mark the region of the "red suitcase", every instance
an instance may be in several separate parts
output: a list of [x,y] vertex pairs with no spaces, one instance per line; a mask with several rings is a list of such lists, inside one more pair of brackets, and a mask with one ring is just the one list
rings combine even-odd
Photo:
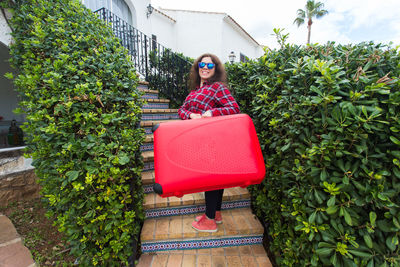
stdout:
[[155,179],[154,191],[164,197],[174,196],[181,197],[185,194],[219,189],[239,186],[244,187],[261,182],[265,175],[265,165],[261,150],[253,123],[250,117],[245,114],[232,115],[198,119],[168,122],[159,124],[154,127],[154,157]]

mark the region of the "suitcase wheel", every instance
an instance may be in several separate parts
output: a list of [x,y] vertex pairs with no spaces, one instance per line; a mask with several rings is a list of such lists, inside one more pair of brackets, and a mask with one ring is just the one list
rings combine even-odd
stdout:
[[164,194],[163,193],[162,186],[160,184],[156,183],[153,185],[153,188],[154,192],[155,192],[160,195]]

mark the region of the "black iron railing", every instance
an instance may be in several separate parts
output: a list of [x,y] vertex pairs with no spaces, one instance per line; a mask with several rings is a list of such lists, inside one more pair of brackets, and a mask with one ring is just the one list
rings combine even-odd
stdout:
[[154,40],[132,26],[105,8],[102,8],[94,12],[103,20],[110,24],[115,36],[119,38],[122,45],[126,48],[134,63],[137,72],[144,76],[146,81],[150,82],[150,88],[157,89],[163,95],[172,101],[172,106],[178,106],[182,104],[187,94],[187,80],[189,71],[192,63],[180,54],[172,52],[171,49],[166,48]]

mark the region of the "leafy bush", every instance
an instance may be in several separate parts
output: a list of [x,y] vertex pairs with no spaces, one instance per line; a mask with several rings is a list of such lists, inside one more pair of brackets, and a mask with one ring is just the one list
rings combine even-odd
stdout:
[[357,45],[337,45],[333,43],[304,47],[283,44],[281,49],[268,51],[259,59],[250,63],[227,65],[230,83],[242,109],[254,119],[266,162],[267,174],[263,183],[250,188],[257,213],[265,219],[271,239],[270,248],[280,266],[400,266],[399,249],[400,221],[400,80],[400,52],[386,46],[370,42]]
[[133,239],[138,237],[144,217],[142,208],[143,196],[140,175],[143,166],[139,150],[144,138],[143,130],[139,128],[142,102],[137,86],[138,79],[130,59],[109,28],[78,1],[60,0],[28,0],[19,2],[14,7],[12,20],[14,43],[11,47],[12,63],[18,71],[15,78],[15,86],[22,98],[20,112],[27,114],[24,130],[27,134],[27,144],[42,188],[42,194],[47,200],[50,210],[50,215],[55,215],[58,229],[64,233],[74,255],[78,257],[79,264],[84,265],[118,266],[128,263],[128,259],[134,252],[132,245]]

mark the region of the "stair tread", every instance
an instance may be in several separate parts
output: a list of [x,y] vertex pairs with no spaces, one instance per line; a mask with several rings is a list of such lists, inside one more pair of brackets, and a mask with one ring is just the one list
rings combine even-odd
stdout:
[[154,90],[146,88],[147,89],[142,88],[138,88],[139,90],[140,91],[146,93],[158,94],[159,92],[158,90]]
[[164,103],[168,103],[171,101],[168,99],[158,98],[156,99],[146,99],[147,102]]
[[159,120],[157,121],[141,121],[140,124],[141,127],[148,127],[156,125],[160,123],[168,122],[177,121],[182,121],[180,120]]
[[152,134],[148,135],[145,136],[145,141],[143,142],[148,143],[155,141],[154,140],[154,135]]
[[[168,208],[172,208],[181,206],[200,205],[204,205],[205,203],[204,193],[200,192],[201,193],[187,194],[180,198],[176,197],[172,197],[162,198],[158,194],[154,193],[150,193],[145,195],[144,202],[144,209],[147,210],[151,209]],[[231,188],[224,189],[223,201],[227,201],[244,200],[249,199],[250,195],[246,188],[236,187]],[[154,180],[154,172],[152,173],[149,172],[146,177],[148,179]]]
[[218,225],[218,231],[214,233],[199,232],[193,229],[191,225],[195,217],[202,214],[181,215],[170,217],[164,217],[148,219],[145,220],[141,234],[141,239],[142,243],[149,242],[159,242],[171,240],[191,240],[209,238],[224,238],[242,236],[247,236],[262,235],[265,230],[254,214],[253,215],[250,208],[239,208],[241,209],[224,210],[222,212],[223,223]]
[[142,155],[144,162],[148,162],[154,160],[154,151],[144,151],[143,150]]
[[145,171],[147,172],[142,172],[142,181],[143,185],[148,185],[154,183],[155,175],[154,176],[154,171]]
[[178,109],[142,109],[142,112],[146,114],[149,113],[177,113],[178,111]]
[[234,247],[226,247],[185,250],[160,251],[155,253],[143,253],[140,258],[137,267],[153,267],[164,266],[185,267],[208,266],[246,266],[273,267],[262,244],[256,244],[254,245],[249,245]]

